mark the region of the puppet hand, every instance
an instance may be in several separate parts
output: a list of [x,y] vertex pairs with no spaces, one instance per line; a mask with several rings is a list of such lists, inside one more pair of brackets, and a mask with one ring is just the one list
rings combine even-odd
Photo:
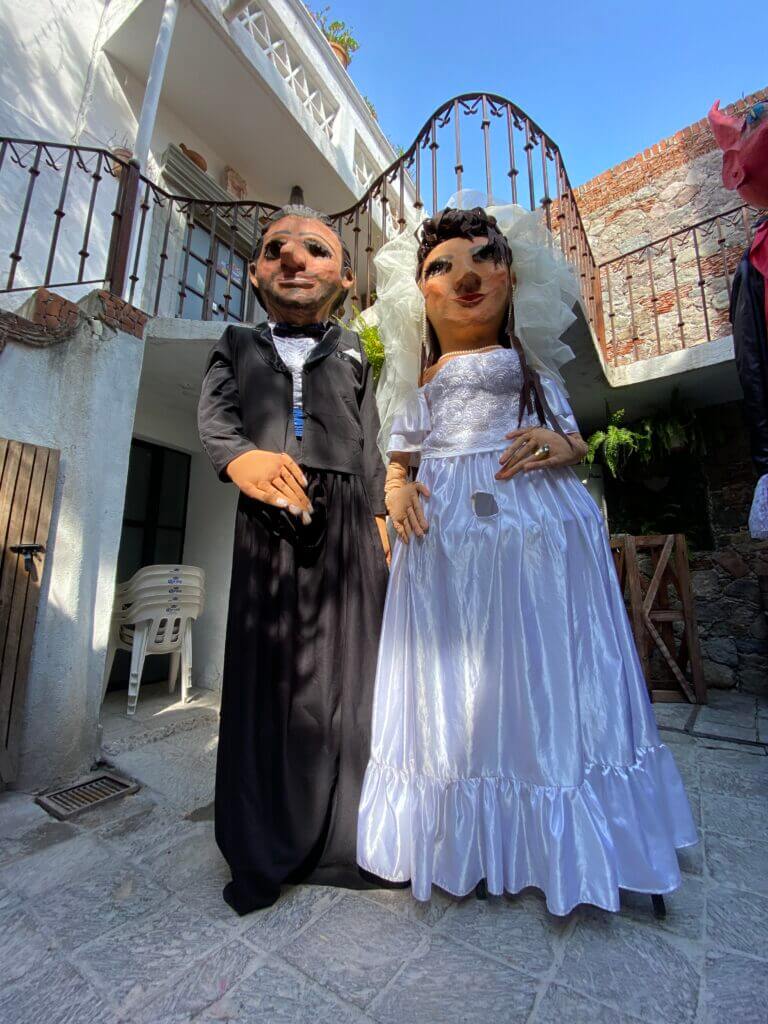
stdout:
[[398,536],[407,544],[412,534],[422,538],[429,528],[424,515],[419,495],[430,498],[430,490],[422,483],[418,481],[404,484],[396,489],[389,492],[386,497],[387,508]]
[[276,453],[255,449],[234,458],[226,467],[227,474],[240,490],[249,497],[279,508],[286,508],[306,524],[311,520],[312,508],[305,491],[307,481],[300,468],[291,457],[284,453]]
[[385,516],[376,516],[375,519],[388,567],[391,563],[391,549]]
[[537,469],[562,467],[576,464],[582,460],[587,450],[586,444],[578,433],[572,433],[565,438],[556,432],[543,427],[524,428],[510,432],[505,438],[515,441],[502,454],[499,460],[503,467],[496,475],[496,480],[509,480],[518,473]]

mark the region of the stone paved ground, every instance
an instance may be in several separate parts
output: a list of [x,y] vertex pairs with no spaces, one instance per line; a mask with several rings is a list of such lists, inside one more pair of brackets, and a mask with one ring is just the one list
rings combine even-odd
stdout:
[[215,740],[215,708],[200,701],[186,708],[165,709],[158,698],[142,697],[136,721],[128,722],[113,699],[105,723],[105,748],[111,761],[143,781],[141,792],[63,824],[48,817],[24,794],[0,794],[0,1020],[9,1024],[177,1024],[218,1020],[254,1024],[449,1024],[632,1024],[755,1024],[768,1021],[768,756],[768,706],[752,698],[715,693],[709,709],[660,706],[657,714],[682,771],[701,829],[701,846],[683,853],[684,884],[668,901],[667,921],[654,921],[646,898],[627,896],[623,912],[615,916],[583,907],[564,920],[551,917],[536,892],[503,899],[455,901],[437,893],[429,905],[416,905],[405,892],[351,893],[312,887],[295,887],[272,909],[239,920],[220,900],[226,871],[214,843],[210,808]]

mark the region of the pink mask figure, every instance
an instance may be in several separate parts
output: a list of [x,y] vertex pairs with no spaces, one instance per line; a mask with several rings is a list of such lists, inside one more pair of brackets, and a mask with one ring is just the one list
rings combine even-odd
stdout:
[[723,151],[722,181],[728,190],[736,190],[745,202],[756,207],[768,207],[768,103],[761,102],[749,109],[744,118],[737,118],[720,111],[718,99],[709,111],[708,118],[718,145]]

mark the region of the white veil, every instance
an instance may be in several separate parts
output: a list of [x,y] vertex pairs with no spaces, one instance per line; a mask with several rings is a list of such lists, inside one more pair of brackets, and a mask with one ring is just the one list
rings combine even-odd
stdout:
[[[560,337],[575,319],[572,309],[580,293],[573,271],[558,249],[539,212],[530,212],[515,204],[501,205],[490,202],[480,193],[464,189],[449,200],[447,206],[462,209],[484,207],[489,215],[495,217],[511,248],[516,282],[514,302],[515,329],[530,367],[563,384],[558,368],[575,357],[573,352]],[[385,358],[377,391],[377,400],[381,422],[379,446],[386,453],[394,415],[418,387],[420,371],[424,301],[416,282],[418,241],[407,229],[384,244],[375,257],[377,298],[373,306],[362,314],[367,323],[377,325],[385,352]]]

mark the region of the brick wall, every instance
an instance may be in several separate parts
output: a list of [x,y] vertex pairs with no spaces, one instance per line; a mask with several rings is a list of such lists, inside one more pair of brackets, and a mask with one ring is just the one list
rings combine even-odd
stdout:
[[[669,243],[602,269],[601,280],[609,357],[618,363],[649,357],[730,334],[726,272],[731,275],[746,244],[751,216],[746,219],[739,214],[702,228],[694,238],[690,231]],[[721,178],[722,157],[705,117],[582,185],[574,191],[595,258],[600,264],[741,204],[738,194],[724,189]],[[745,108],[768,97],[768,87],[724,109],[729,113],[742,114]]]

